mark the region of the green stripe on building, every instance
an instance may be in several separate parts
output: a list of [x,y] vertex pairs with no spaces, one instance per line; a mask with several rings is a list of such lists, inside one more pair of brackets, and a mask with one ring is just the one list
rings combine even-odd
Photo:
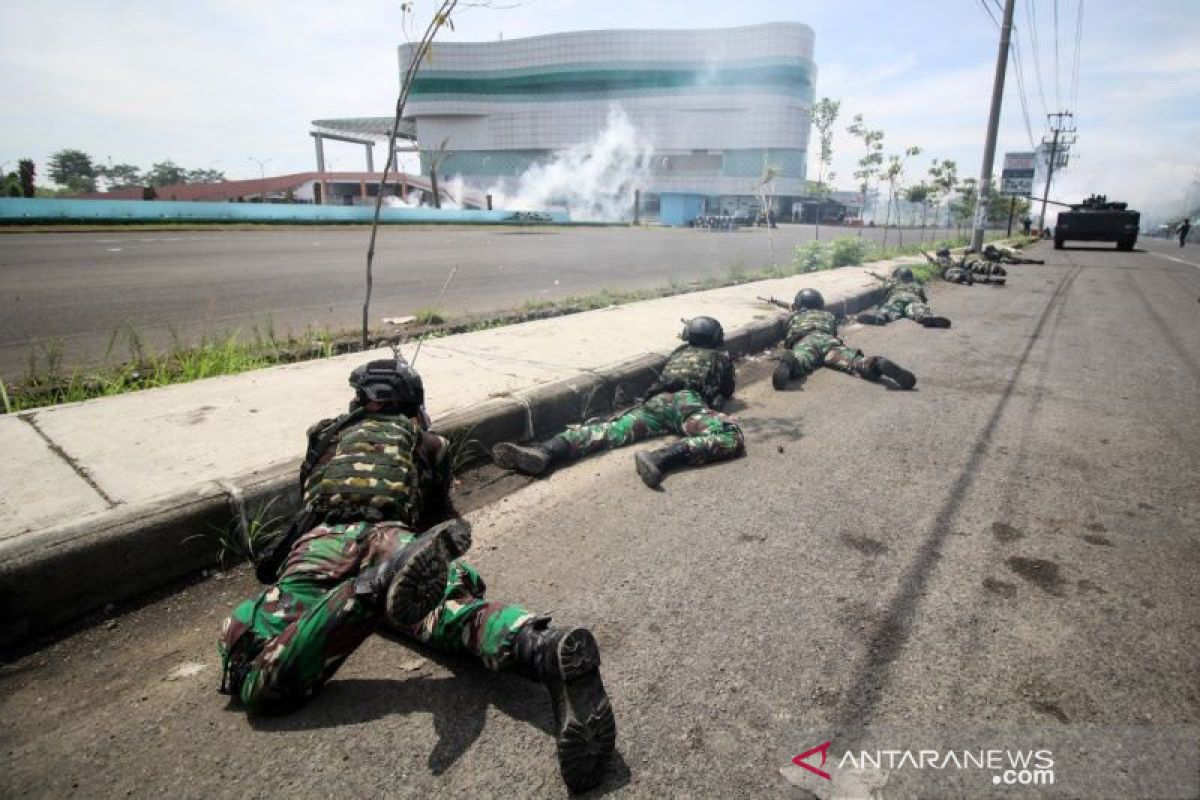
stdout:
[[635,69],[575,70],[495,77],[481,77],[477,75],[450,78],[447,72],[433,75],[418,74],[412,85],[412,98],[427,99],[434,95],[448,96],[467,95],[494,97],[513,95],[536,97],[615,95],[652,91],[679,91],[693,89],[725,89],[772,88],[794,93],[803,98],[811,98],[813,90],[810,67],[793,64],[710,70],[678,69]]

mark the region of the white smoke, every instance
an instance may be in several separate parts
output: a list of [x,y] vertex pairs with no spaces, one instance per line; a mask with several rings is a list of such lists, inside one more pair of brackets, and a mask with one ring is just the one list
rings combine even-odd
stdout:
[[515,181],[515,187],[501,183],[488,188],[495,208],[516,211],[535,211],[561,208],[567,210],[573,220],[594,221],[619,221],[632,218],[636,189],[643,184],[649,171],[653,147],[637,131],[621,108],[615,105],[610,108],[605,128],[593,139],[556,153],[549,162],[532,166]]

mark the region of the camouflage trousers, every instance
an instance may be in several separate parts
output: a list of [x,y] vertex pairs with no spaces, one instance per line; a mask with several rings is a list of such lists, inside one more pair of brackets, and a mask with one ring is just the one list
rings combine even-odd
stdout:
[[942,278],[949,282],[963,284],[968,284],[972,282],[971,274],[968,270],[958,267],[949,267],[942,271]]
[[[243,601],[222,625],[218,648],[223,668],[223,686],[236,693],[249,712],[281,710],[313,694],[334,674],[347,657],[384,621],[381,609],[355,595],[353,583],[359,573],[387,560],[416,536],[398,523],[359,523],[315,527],[294,544],[280,579],[254,599]],[[451,563],[441,604],[422,621],[401,633],[444,653],[475,655],[491,670],[503,669],[508,663],[513,635],[535,616],[519,606],[487,602],[484,581],[475,569],[461,560]]]
[[880,308],[880,312],[888,318],[890,322],[906,317],[918,322],[931,314],[930,307],[924,302],[918,299],[910,299],[903,297],[890,299]]
[[861,375],[865,373],[865,357],[861,350],[847,346],[837,337],[817,331],[809,333],[789,347],[799,363],[801,373],[792,377],[799,377],[810,374],[822,365],[853,375]]
[[613,420],[580,426],[563,432],[558,436],[570,445],[572,458],[581,458],[602,449],[612,449],[645,439],[672,433],[686,437],[683,441],[687,447],[689,464],[700,464],[730,458],[738,454],[744,446],[743,434],[735,419],[709,408],[699,393],[692,390],[659,393]]

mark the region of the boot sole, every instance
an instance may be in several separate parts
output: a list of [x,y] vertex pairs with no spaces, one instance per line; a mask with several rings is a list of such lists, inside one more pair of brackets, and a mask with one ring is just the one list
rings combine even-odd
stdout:
[[916,383],[916,378],[914,374],[903,368],[893,362],[888,361],[880,367],[882,374],[895,382],[903,389],[908,390],[913,388]]
[[646,485],[651,488],[656,488],[661,484],[663,477],[661,470],[652,463],[648,453],[639,453],[635,455],[635,464],[638,474]]
[[437,526],[407,546],[403,563],[389,586],[385,603],[385,613],[389,621],[400,627],[409,627],[421,621],[438,606],[444,595],[450,563],[464,554],[471,547],[471,528],[462,520],[452,520]]
[[786,361],[781,359],[775,368],[772,374],[772,385],[775,390],[781,390],[786,386],[791,377],[791,365]]
[[557,726],[557,751],[562,777],[569,790],[574,793],[588,790],[602,783],[607,765],[615,748],[616,734],[615,718],[599,672],[600,662],[599,648],[591,632],[582,628],[575,628],[558,642],[556,661],[561,678],[548,685],[554,707]]
[[492,453],[494,462],[503,469],[516,470],[526,474],[539,475],[545,471],[549,464],[549,458],[536,452],[530,452],[530,448],[523,447],[510,443],[501,443],[494,447]]
[[951,327],[951,320],[944,318],[928,318],[921,323],[924,327],[938,329],[947,329]]

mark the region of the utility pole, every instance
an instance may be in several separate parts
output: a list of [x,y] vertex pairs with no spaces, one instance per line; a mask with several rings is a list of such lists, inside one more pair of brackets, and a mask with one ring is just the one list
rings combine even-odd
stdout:
[[981,251],[988,214],[988,203],[992,185],[992,173],[998,129],[1002,104],[1015,0],[1006,0],[1001,28],[1001,36],[995,73],[990,113],[986,137],[983,162],[978,189],[978,199],[973,232],[970,249],[976,252]]
[[[1053,174],[1060,158],[1059,153],[1063,153],[1062,160],[1065,167],[1067,153],[1071,144],[1075,142],[1074,133],[1076,129],[1073,120],[1073,114],[1069,111],[1063,111],[1048,115],[1048,120],[1053,120],[1050,124],[1052,132],[1052,136],[1049,142],[1050,146],[1047,174],[1044,189],[1038,227],[1039,232],[1045,229],[1045,217],[1049,191]],[[1044,136],[1043,144],[1047,143]]]

